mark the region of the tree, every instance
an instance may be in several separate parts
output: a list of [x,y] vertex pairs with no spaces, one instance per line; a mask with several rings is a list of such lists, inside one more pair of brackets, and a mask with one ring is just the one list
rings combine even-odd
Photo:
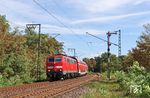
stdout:
[[95,71],[96,63],[96,62],[94,58],[84,58],[83,61],[86,62],[89,68],[89,72],[90,71],[94,72]]
[[145,67],[148,72],[150,69],[150,24],[146,24],[148,25],[144,25],[145,30],[146,31],[142,33],[142,34],[137,41],[137,45],[134,49],[133,47],[132,50],[130,50],[128,54],[125,58],[122,65],[123,66],[123,70],[126,71],[128,70],[131,65],[133,65],[134,60],[135,61],[138,61],[140,65]]
[[101,57],[99,56],[95,57],[94,58],[96,62],[96,64],[95,71],[98,72],[102,72],[101,59]]
[[[108,66],[107,67],[108,61],[107,62],[108,58],[107,60],[108,56],[107,52],[106,52],[104,53],[103,53],[99,56],[92,58],[84,58],[83,61],[84,61],[88,64],[90,72],[91,71],[98,72],[102,72],[106,71]],[[110,66],[112,71],[113,71],[121,69],[121,65],[118,65],[117,61],[119,61],[117,59],[119,58],[114,54],[110,54],[111,66]],[[123,57],[121,58],[120,56],[120,59],[123,59]],[[121,60],[120,61],[121,63]]]
[[122,64],[122,70],[126,72],[128,71],[129,67],[133,65],[134,59],[130,50],[128,54],[126,55],[128,56],[125,56],[123,61]]
[[5,53],[4,52],[4,47],[6,42],[4,41],[8,39],[6,36],[8,32],[9,28],[9,26],[8,21],[7,21],[5,16],[1,16],[0,14],[0,66],[4,65],[3,64],[3,58]]
[[[37,56],[38,51],[38,47],[37,47],[39,39],[38,40],[39,35],[33,30],[28,31],[30,30],[25,29],[25,31],[20,31],[18,27],[14,28],[14,31],[10,32],[9,30],[9,26],[8,22],[4,16],[0,16],[0,86],[9,85],[14,85],[24,83],[32,82],[36,80],[37,66],[38,57]],[[41,41],[40,54],[38,65],[39,63],[39,71],[38,69],[40,80],[46,79],[45,64],[46,57],[49,55],[54,55],[56,48],[58,51],[62,50],[63,45],[54,38],[53,38],[47,34],[42,34],[41,32]],[[26,33],[21,33],[24,32]]]
[[140,65],[144,66],[147,70],[150,70],[150,24],[146,24],[148,25],[144,25],[145,30],[144,34],[143,32],[142,34],[137,42],[137,46],[136,47],[132,49],[132,55],[134,59],[135,60],[139,62],[140,64]]
[[[118,57],[114,54],[110,54],[111,65],[109,66],[112,68],[109,68],[113,71],[120,69],[120,66],[118,64],[118,59],[117,61]],[[108,56],[107,52],[103,53],[101,55],[101,65],[102,69],[101,67],[102,72],[106,71],[108,66],[107,63],[108,65]]]
[[7,21],[5,16],[1,16],[0,14],[0,33],[4,33],[8,32],[9,28],[9,24],[8,21]]

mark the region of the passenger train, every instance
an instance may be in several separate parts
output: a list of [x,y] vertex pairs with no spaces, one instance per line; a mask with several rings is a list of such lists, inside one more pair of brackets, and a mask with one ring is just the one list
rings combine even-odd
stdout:
[[79,76],[86,75],[88,70],[88,67],[86,63],[82,61],[77,59],[77,58],[65,55],[59,54],[58,54],[54,56],[48,56],[46,62],[46,69],[47,77],[49,80],[62,79],[62,80],[64,79],[71,78]]

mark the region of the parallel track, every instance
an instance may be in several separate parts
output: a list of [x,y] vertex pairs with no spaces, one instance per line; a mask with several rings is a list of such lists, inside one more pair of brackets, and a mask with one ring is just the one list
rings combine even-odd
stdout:
[[71,90],[75,89],[80,86],[87,83],[92,80],[96,79],[98,77],[95,75],[86,75],[86,76],[70,79],[69,79],[62,81],[46,82],[42,82],[38,83],[28,84],[17,86],[8,87],[0,88],[0,96],[3,98],[46,98],[55,97]]

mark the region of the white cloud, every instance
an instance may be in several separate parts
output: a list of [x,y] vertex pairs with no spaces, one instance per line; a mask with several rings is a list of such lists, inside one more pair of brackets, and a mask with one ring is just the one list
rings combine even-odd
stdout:
[[43,25],[42,27],[43,31],[45,31],[53,33],[67,34],[77,34],[81,35],[79,34],[85,35],[87,31],[88,32],[89,32],[93,34],[104,34],[107,32],[103,30],[90,29],[88,28],[79,29],[77,28],[72,28],[70,29],[74,32],[72,32],[69,30],[67,28],[54,25]]
[[150,0],[137,0],[134,4],[134,5],[138,5],[146,2],[150,2]]
[[[71,31],[70,31],[64,27],[54,19],[51,17],[45,12],[40,8],[33,2],[29,0],[28,0],[24,3],[23,1],[19,0],[2,0],[4,1],[0,1],[0,3],[6,7],[8,8],[4,8],[3,6],[0,6],[0,13],[2,12],[9,16],[9,19],[7,20],[11,20],[12,24],[16,26],[15,24],[20,24],[18,25],[25,26],[27,22],[28,23],[32,23],[31,22],[35,23],[48,24],[49,24],[46,30],[46,27],[43,28],[45,32],[61,32],[65,34],[72,34]],[[72,5],[78,7],[78,6],[82,7],[84,7],[82,8],[92,12],[99,12],[117,8],[120,6],[121,6],[132,2],[136,0],[126,0],[122,1],[118,0],[88,0],[88,3],[87,0],[68,0],[64,1],[75,5]],[[116,20],[125,18],[130,17],[148,14],[150,13],[150,11],[147,11],[143,12],[127,14],[113,16],[95,17],[89,19],[77,20],[72,22],[71,20],[63,18],[63,17],[55,15],[61,21],[66,25],[69,26],[75,26],[75,24],[81,24],[95,22],[99,22],[103,23],[104,22]],[[85,32],[89,32],[93,34],[99,34],[106,31],[103,30],[86,28],[84,25],[84,28],[80,29],[75,28],[71,28],[72,30],[78,34],[84,34]],[[39,2],[43,2],[41,1],[39,0]],[[16,23],[14,24],[12,23]]]
[[[36,23],[46,23],[55,24],[59,24],[55,19],[46,13],[46,12],[33,2],[29,0],[25,1],[17,0],[2,0],[4,1],[0,1],[0,2],[2,6],[0,6],[0,13],[7,16],[5,17],[9,20],[11,20],[11,21],[16,23],[16,21],[22,21],[22,23],[24,22],[28,22],[28,21]],[[53,15],[58,18],[63,22],[66,22],[67,24],[68,20],[60,16],[58,16],[54,14]],[[41,3],[40,1],[37,2]],[[44,6],[44,4],[41,5]],[[48,9],[47,7],[46,9]]]
[[[94,34],[104,34],[107,32],[104,30],[100,30],[85,28],[80,29],[78,28],[69,28],[74,32],[72,32],[68,29],[67,28],[56,25],[46,24],[41,24],[41,28],[43,28],[41,30],[42,32],[48,34],[46,33],[52,34],[53,33],[68,34],[74,34],[81,35],[85,35],[87,31],[88,32]],[[16,21],[15,23],[11,22],[10,21],[10,26],[11,24],[12,28],[14,27],[18,27],[22,30],[26,28],[26,24],[32,23],[30,22],[26,22]]]
[[111,16],[99,17],[98,18],[96,17],[88,19],[78,20],[71,23],[73,24],[80,24],[94,22],[100,22],[104,23],[102,22],[112,21],[116,20],[130,17],[143,15],[148,14],[150,14],[150,11],[147,11],[143,12],[134,13],[119,15],[115,16]]
[[102,12],[113,10],[124,6],[125,5],[133,3],[135,3],[133,2],[137,0],[66,0],[64,1],[72,5],[73,5],[77,8],[83,9],[93,13]]
[[141,21],[137,24],[140,28],[141,27],[144,25],[149,24],[150,24],[150,19],[145,19]]
[[[50,0],[37,0],[37,1],[50,11],[62,22],[66,25],[68,26],[82,38],[86,33],[84,32],[88,32],[94,34],[104,34],[108,31],[99,28],[103,28],[111,30],[116,28],[118,29],[119,28],[123,31],[128,30],[129,32],[127,32],[124,38],[125,40],[130,35],[139,34],[137,33],[131,33],[131,32],[135,32],[135,30],[140,31],[140,26],[136,27],[139,22],[146,23],[149,19],[148,15],[150,14],[150,11],[140,12],[136,12],[140,9],[141,11],[145,10],[149,10],[149,8],[147,8],[143,5],[147,3],[147,7],[150,0],[58,0],[58,4],[60,5],[60,9],[58,9],[58,5],[52,5],[52,1]],[[94,43],[92,48],[87,47],[83,45],[82,41],[73,37],[72,39],[77,41],[71,41],[67,39],[68,37],[64,34],[74,34],[74,33],[64,27],[54,19],[50,16],[43,10],[34,3],[33,0],[0,0],[0,14],[5,14],[7,19],[10,21],[13,26],[17,26],[22,27],[21,30],[25,27],[27,23],[41,23],[42,25],[42,33],[50,33],[48,34],[58,33],[64,35],[62,41],[65,41],[66,46],[77,47],[76,49],[78,50],[82,53],[86,52],[81,56],[83,57],[91,55],[91,57],[101,53],[96,53],[99,51],[105,51],[105,43],[104,46],[98,46],[102,49],[96,49],[95,45]],[[128,18],[132,17],[133,18],[140,15],[143,16],[138,18],[139,20],[136,19],[132,21],[131,22],[127,20],[128,22],[126,23],[118,21],[117,20]],[[116,24],[114,24],[110,23],[110,26],[103,25],[104,22],[109,22],[114,21],[115,19]],[[96,22],[100,23],[100,26],[96,25],[89,25],[91,24],[86,25],[83,23],[93,23],[91,22]],[[89,36],[84,39],[87,41],[93,41],[93,38],[89,39]],[[81,23],[80,27],[84,27],[82,28],[74,28]],[[128,50],[131,46],[129,42],[128,48]],[[106,16],[109,14],[114,15],[112,16]],[[130,12],[132,11],[135,13],[127,13]],[[70,38],[75,35],[72,35],[68,38]],[[72,21],[71,19],[75,20],[76,18],[76,21]],[[92,29],[93,26],[96,29]],[[134,37],[131,41],[132,43],[133,41]],[[69,13],[64,13],[65,11]],[[93,51],[90,50],[93,48]],[[119,27],[118,25],[117,23],[119,23]],[[134,28],[137,27],[137,29]],[[77,45],[75,44],[78,43]]]

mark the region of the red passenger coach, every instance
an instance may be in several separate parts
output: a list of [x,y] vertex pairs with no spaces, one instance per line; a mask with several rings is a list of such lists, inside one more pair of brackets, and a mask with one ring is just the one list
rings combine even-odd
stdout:
[[88,67],[86,63],[82,61],[78,60],[79,72],[80,75],[86,75],[88,70]]
[[47,57],[46,66],[46,70],[48,79],[52,80],[55,79],[62,79],[67,78],[76,77],[80,75],[86,74],[88,69],[87,65],[85,65],[87,64],[83,62],[76,59],[76,58],[64,55],[56,55],[54,56],[49,56]]

